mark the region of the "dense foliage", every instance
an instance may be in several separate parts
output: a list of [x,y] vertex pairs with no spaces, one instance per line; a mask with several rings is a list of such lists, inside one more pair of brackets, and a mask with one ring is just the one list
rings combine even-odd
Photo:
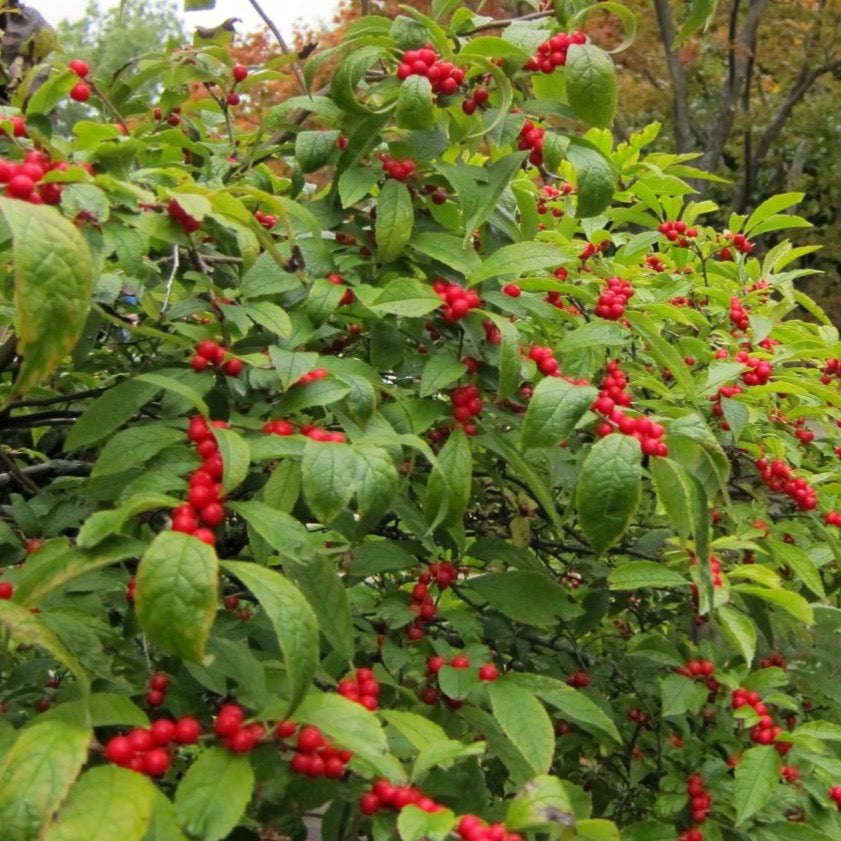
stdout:
[[[841,343],[822,310],[796,288],[804,249],[762,240],[806,223],[791,212],[802,196],[782,193],[717,229],[718,207],[696,197],[692,156],[653,151],[656,123],[617,144],[611,132],[617,99],[613,57],[587,34],[592,16],[613,15],[625,49],[635,21],[619,3],[556,3],[555,10],[499,22],[444,0],[429,15],[367,16],[351,27],[340,46],[248,67],[232,60],[226,30],[178,49],[145,55],[107,76],[75,56],[59,56],[24,79],[2,121],[0,243],[6,275],[0,312],[1,487],[0,556],[0,820],[4,841],[302,838],[314,813],[323,839],[605,840],[841,839],[841,696],[835,681],[839,627]],[[295,73],[308,85],[330,66],[330,87],[270,106],[256,131],[236,122],[252,86]],[[50,117],[71,98],[88,110],[65,137]]]

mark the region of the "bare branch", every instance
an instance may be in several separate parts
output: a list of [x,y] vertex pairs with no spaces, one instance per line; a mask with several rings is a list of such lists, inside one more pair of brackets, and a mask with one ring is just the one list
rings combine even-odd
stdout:
[[668,0],[654,0],[654,6],[666,59],[667,68],[671,82],[673,99],[673,114],[675,122],[675,140],[678,153],[684,153],[692,150],[692,132],[687,79],[684,69],[672,47],[676,34]]

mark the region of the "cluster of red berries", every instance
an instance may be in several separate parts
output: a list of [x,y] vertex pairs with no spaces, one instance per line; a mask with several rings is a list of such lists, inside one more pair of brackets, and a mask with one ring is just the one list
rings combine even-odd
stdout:
[[690,659],[685,665],[676,669],[676,673],[687,677],[696,678],[705,678],[713,675],[714,671],[714,665],[712,660],[708,659]]
[[[423,638],[425,634],[424,625],[429,622],[435,617],[437,610],[436,603],[429,591],[430,585],[434,584],[442,591],[448,588],[458,578],[458,568],[448,561],[429,563],[428,570],[420,574],[411,591],[411,609],[417,613],[417,619],[410,624],[407,630],[407,638],[411,641],[418,641]],[[475,428],[472,433],[465,429],[468,434],[475,434]]]
[[743,306],[738,296],[733,296],[730,300],[730,304],[729,317],[731,322],[739,329],[745,331],[749,329],[750,324],[748,316],[748,312]]
[[787,662],[785,656],[780,653],[775,653],[761,658],[760,663],[760,667],[762,669],[775,667],[783,669],[787,669]]
[[541,166],[543,162],[543,156],[542,152],[544,133],[544,129],[534,125],[530,120],[526,120],[519,135],[518,148],[523,151],[531,150],[528,158],[529,162],[536,166]]
[[841,810],[841,786],[832,786],[828,791],[829,797],[835,802],[837,807],[840,812]]
[[438,804],[415,787],[395,785],[385,780],[376,780],[373,785],[371,790],[361,795],[358,802],[360,811],[367,816],[373,816],[385,808],[398,812],[409,805],[414,805],[423,811],[430,813],[442,811],[445,807]]
[[475,435],[478,430],[475,424],[470,421],[482,413],[483,404],[478,387],[472,383],[453,389],[450,395],[453,406],[453,414],[456,424],[460,426],[467,435]]
[[469,116],[473,114],[479,108],[483,108],[489,100],[490,92],[487,87],[478,87],[462,101],[462,111]]
[[226,428],[228,423],[221,421],[213,421],[210,425],[202,416],[192,416],[188,426],[188,437],[195,445],[197,453],[203,461],[202,466],[190,474],[187,502],[176,507],[172,513],[172,530],[190,534],[210,545],[215,545],[215,535],[212,529],[224,521],[226,514],[221,498],[221,480],[224,468],[222,457],[211,427]]
[[180,226],[185,233],[189,234],[198,230],[202,223],[197,219],[189,214],[179,203],[176,199],[171,199],[167,206],[167,212],[170,218]]
[[153,777],[163,776],[171,765],[173,746],[197,743],[203,731],[197,718],[187,716],[176,720],[158,719],[148,728],[135,728],[127,733],[112,737],[105,745],[105,757],[114,764]]
[[80,80],[70,90],[70,97],[75,101],[82,103],[86,102],[90,98],[91,92],[91,88],[89,84],[84,81],[89,75],[89,67],[88,63],[81,59],[74,59],[69,62],[68,67]]
[[[650,254],[646,256],[645,263],[646,266],[656,272],[666,272],[666,266],[656,254]],[[671,299],[671,303],[677,306],[685,306],[687,302],[686,298],[681,296]]]
[[734,234],[726,233],[733,246],[741,253],[747,255],[753,254],[754,246],[747,238],[744,234],[738,233]]
[[298,732],[295,722],[283,721],[278,723],[276,730],[277,737],[283,740],[291,738],[297,732],[297,736],[294,746],[295,752],[290,761],[290,767],[293,772],[312,778],[325,777],[332,779],[339,779],[344,775],[346,766],[353,756],[351,751],[341,749],[329,743],[320,729],[314,725],[303,725]]
[[490,344],[497,345],[501,343],[502,337],[501,332],[495,323],[489,319],[484,319],[482,325],[485,335],[485,340]]
[[413,75],[425,76],[429,81],[434,92],[449,95],[454,94],[464,80],[465,72],[463,68],[456,67],[450,62],[442,61],[430,43],[426,44],[421,50],[409,50],[404,52],[397,70],[398,79],[402,81]]
[[551,348],[547,346],[541,346],[535,345],[530,348],[528,354],[528,358],[533,360],[536,364],[539,371],[546,376],[560,376],[560,366]]
[[789,467],[780,459],[775,459],[769,463],[767,459],[761,458],[756,460],[755,465],[762,479],[771,491],[784,493],[793,499],[800,510],[813,510],[817,504],[816,496],[814,490],[808,483],[806,479],[794,477]]
[[[546,201],[555,201],[574,192],[574,188],[569,182],[564,182],[560,189],[549,185],[544,185],[541,189],[536,208],[538,214],[545,215],[550,209],[547,205]],[[551,210],[552,215],[558,218],[562,217],[564,213],[563,209],[558,207],[553,207]]]
[[[346,286],[346,280],[341,274],[335,273],[331,273],[327,275],[327,280],[331,283],[338,286]],[[339,302],[340,307],[351,304],[354,300],[354,294],[353,290],[348,288],[344,292],[342,297]]]
[[[693,773],[688,777],[687,784],[687,793],[690,799],[690,810],[693,823],[698,824],[702,824],[706,821],[709,811],[712,806],[712,800],[710,796],[706,791],[704,781],[701,775],[697,773]],[[701,832],[695,827],[696,831]]]
[[606,252],[610,247],[611,244],[609,240],[604,240],[598,244],[592,243],[587,243],[580,253],[579,258],[581,262],[585,262],[589,259],[597,254]]
[[261,723],[245,724],[245,712],[238,704],[230,703],[222,706],[219,710],[213,726],[214,733],[220,737],[224,746],[235,753],[248,753],[266,736],[266,728]]
[[379,156],[385,174],[398,181],[405,181],[416,171],[416,165],[414,161],[410,159],[396,159],[390,157],[384,153]]
[[66,170],[69,165],[66,161],[53,162],[43,153],[32,150],[27,153],[21,163],[0,159],[0,184],[6,184],[4,194],[9,197],[37,204],[57,205],[61,201],[62,184],[58,182],[41,182],[48,172]]
[[826,361],[825,365],[821,370],[821,377],[820,382],[825,385],[830,385],[835,378],[841,378],[841,359],[835,358],[831,358]]
[[750,355],[744,351],[739,351],[735,356],[735,360],[747,366],[749,370],[742,373],[741,378],[744,383],[749,386],[762,385],[766,384],[769,380],[773,370],[772,364],[766,360],[762,360]]
[[594,311],[596,315],[602,318],[615,321],[621,319],[624,314],[627,303],[634,294],[634,289],[629,281],[619,277],[606,278],[606,288],[601,292]]
[[337,692],[347,699],[357,703],[369,710],[373,711],[377,709],[380,690],[380,685],[369,668],[360,668],[355,670],[353,675],[340,681],[337,687]]
[[548,291],[543,300],[559,310],[564,311],[574,316],[581,316],[581,311],[575,305],[566,303],[562,298],[560,292],[556,291]]
[[146,696],[146,702],[149,707],[160,707],[164,702],[167,689],[169,685],[169,680],[166,674],[162,673],[155,673],[150,677],[149,686]]
[[[167,124],[173,127],[179,126],[181,122],[181,108],[179,107],[174,108],[167,114],[166,119]],[[161,108],[156,106],[153,110],[153,118],[159,121],[162,120],[164,116]]]
[[474,289],[465,289],[457,284],[441,279],[433,281],[433,289],[443,301],[442,314],[447,321],[456,322],[465,317],[470,310],[481,306],[481,301]]
[[[732,398],[738,394],[743,393],[744,389],[738,385],[731,386],[722,386],[715,394],[710,396],[709,400],[713,403],[712,414],[717,417],[723,417],[724,411],[721,402],[721,398]],[[725,429],[729,428],[726,424],[721,424]]]
[[456,833],[465,841],[522,841],[522,836],[518,833],[508,831],[504,824],[500,823],[489,824],[474,815],[464,815],[456,827]]
[[688,228],[685,222],[681,220],[675,221],[667,221],[660,224],[658,228],[659,232],[665,236],[669,241],[677,244],[682,247],[687,247],[690,239],[697,237],[698,233],[695,228]]
[[570,33],[559,33],[553,36],[538,46],[536,55],[525,64],[524,69],[530,71],[538,71],[548,74],[552,73],[555,68],[566,64],[568,48],[574,44],[585,44],[587,40],[586,36],[583,32],[577,31]]
[[731,705],[734,710],[747,706],[752,707],[761,720],[750,729],[750,740],[756,744],[763,745],[773,745],[775,749],[781,756],[785,756],[793,746],[791,742],[783,741],[776,741],[778,735],[782,732],[782,728],[776,725],[765,704],[761,702],[758,692],[747,690],[742,686],[732,692]]
[[[247,78],[249,72],[247,66],[240,64],[236,64],[232,69],[232,74],[234,81],[234,86]],[[226,101],[229,106],[235,106],[239,104],[241,100],[239,94],[232,88],[226,94]]]
[[213,340],[204,340],[198,344],[190,363],[193,370],[197,372],[201,372],[212,366],[221,367],[223,372],[228,376],[235,377],[241,373],[245,364],[238,358],[228,358],[229,350]]
[[593,411],[604,416],[605,420],[599,423],[596,428],[597,437],[604,437],[617,431],[625,435],[632,436],[639,440],[644,455],[662,457],[668,455],[668,446],[661,439],[665,432],[665,427],[646,416],[631,417],[618,407],[631,405],[631,395],[626,391],[627,379],[619,367],[618,361],[613,360],[608,363],[599,395],[591,406]]
[[[324,442],[343,443],[347,440],[343,432],[330,431],[318,428],[310,424],[301,424],[298,431],[303,435],[313,440]],[[289,436],[295,434],[296,430],[294,425],[288,419],[275,419],[266,422],[261,429],[264,433],[282,436]]]

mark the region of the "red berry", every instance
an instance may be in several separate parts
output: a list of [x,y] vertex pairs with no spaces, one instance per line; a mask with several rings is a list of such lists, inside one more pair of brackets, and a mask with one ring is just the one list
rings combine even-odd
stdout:
[[128,763],[134,755],[135,751],[129,740],[126,736],[115,736],[106,744],[105,754],[108,760],[113,763],[119,765],[124,765]]
[[142,771],[152,777],[160,777],[168,770],[171,761],[170,756],[167,750],[161,747],[156,747],[149,751],[143,756],[142,763]]
[[177,739],[177,726],[174,721],[167,719],[158,719],[151,724],[150,729],[152,740],[156,746],[164,746]]
[[5,600],[11,599],[13,592],[13,585],[8,582],[0,582],[0,599]]
[[91,95],[91,88],[86,82],[78,82],[70,89],[70,97],[75,101],[82,103],[87,102]]
[[485,681],[494,681],[498,679],[499,673],[497,666],[493,663],[488,663],[482,665],[479,669],[479,679]]
[[219,735],[225,737],[229,737],[239,730],[244,720],[244,712],[242,708],[235,704],[226,704],[221,707],[214,725],[214,731]]
[[69,62],[68,66],[71,71],[76,74],[79,78],[83,79],[89,75],[89,66],[87,62],[81,59],[74,59]]
[[197,719],[193,717],[188,716],[178,719],[175,723],[175,740],[182,744],[192,744],[197,742],[201,734],[202,730],[201,725]]
[[242,82],[248,75],[248,69],[245,65],[238,64],[233,67],[232,73],[234,78],[238,82]]
[[299,732],[296,744],[298,751],[307,754],[313,753],[325,744],[324,738],[319,728],[313,725],[305,725]]
[[460,669],[469,668],[470,664],[469,658],[463,654],[456,654],[452,659],[450,663],[451,667]]
[[148,706],[152,707],[156,707],[160,706],[164,703],[165,697],[164,693],[156,690],[151,690],[146,693],[145,699]]

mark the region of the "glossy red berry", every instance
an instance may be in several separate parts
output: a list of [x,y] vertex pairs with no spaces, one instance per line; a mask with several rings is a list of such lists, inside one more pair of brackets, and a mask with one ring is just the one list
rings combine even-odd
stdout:
[[247,77],[249,72],[247,67],[240,64],[238,64],[233,67],[232,73],[234,78],[236,82],[240,82],[244,81]]
[[86,82],[78,82],[70,89],[70,98],[77,102],[83,103],[88,101],[91,95],[91,88]]
[[81,59],[73,59],[68,64],[69,69],[81,79],[86,78],[89,74],[89,66],[87,62]]

